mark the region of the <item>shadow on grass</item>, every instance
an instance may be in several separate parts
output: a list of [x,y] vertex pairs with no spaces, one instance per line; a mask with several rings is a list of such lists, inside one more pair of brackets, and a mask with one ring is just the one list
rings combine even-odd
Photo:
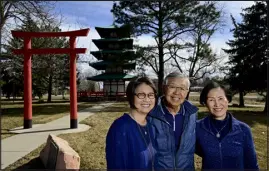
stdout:
[[[40,115],[51,115],[63,113],[69,113],[70,111],[70,104],[68,103],[64,104],[50,103],[44,103],[44,104],[36,106],[34,104],[32,107],[32,111],[33,117],[35,114]],[[24,110],[23,106],[19,107],[9,108],[2,108],[2,116],[14,117],[23,116]],[[86,104],[79,104],[78,107],[78,111],[83,109],[87,107],[91,107],[94,105]]]
[[113,107],[115,106],[110,106],[107,108],[102,109],[102,112],[128,112],[130,110],[129,105],[125,105],[127,106],[117,106]]
[[[36,114],[41,115],[53,115],[55,114],[67,112],[67,114],[70,110],[70,107],[68,103],[66,104],[53,105],[47,104],[39,106],[32,106],[32,112],[34,116]],[[24,112],[23,106],[18,108],[6,108],[2,109],[2,115],[4,116],[13,117],[22,116]]]
[[[32,104],[42,104],[57,103],[68,103],[71,101],[67,100],[60,100],[52,101],[48,103],[47,102],[46,100],[44,101],[33,100]],[[1,101],[1,105],[17,105],[24,104],[24,101],[20,99],[21,100],[15,100],[13,103],[13,100],[7,100]]]
[[[256,123],[258,123],[266,126],[267,124],[267,117],[265,113],[264,112],[252,111],[243,111],[233,110],[229,110],[230,113],[237,119],[247,124],[251,127]],[[198,119],[201,119],[207,116],[208,114],[208,112],[198,112]]]
[[37,170],[41,169],[44,170],[45,168],[40,158],[38,157],[35,158],[31,160],[27,163],[23,165],[18,167],[15,169],[13,170],[17,171],[22,170],[28,169],[26,170],[31,169],[39,169]]
[[27,134],[36,133],[51,132],[59,131],[63,131],[72,130],[69,128],[65,128],[51,129],[38,130],[34,131],[33,130],[27,131],[26,131],[22,128],[17,130],[22,130],[25,132],[15,133],[11,132],[5,133],[0,133],[3,134]]

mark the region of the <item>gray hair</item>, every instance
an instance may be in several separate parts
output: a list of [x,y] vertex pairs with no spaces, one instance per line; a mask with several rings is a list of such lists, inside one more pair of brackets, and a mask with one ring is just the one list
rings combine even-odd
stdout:
[[169,78],[186,78],[188,82],[188,89],[190,86],[190,80],[188,76],[186,76],[179,72],[173,72],[169,74],[165,77],[163,84],[166,85],[167,85],[168,79]]

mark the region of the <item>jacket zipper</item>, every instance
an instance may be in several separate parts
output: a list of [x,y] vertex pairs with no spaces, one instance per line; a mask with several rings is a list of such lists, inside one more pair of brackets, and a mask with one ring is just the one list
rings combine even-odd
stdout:
[[221,147],[222,149],[221,143],[220,141],[219,145],[220,155],[221,169],[222,167],[222,150]]
[[[175,138],[171,138],[173,139],[171,145],[172,147],[173,158],[174,158],[173,162],[174,166],[173,170],[176,170],[176,155],[177,151],[175,149],[173,144],[175,140],[174,139]],[[169,125],[171,127],[173,126],[171,125],[170,125],[171,124],[164,119],[150,115],[151,117],[162,121]],[[191,116],[193,114],[195,114],[193,113],[191,114],[189,115]],[[175,119],[174,121],[174,126],[175,124]],[[172,137],[174,137],[173,135]]]
[[173,118],[173,131],[175,131],[175,116],[173,115],[172,114]]
[[[175,165],[176,161],[175,163],[176,159],[175,150],[173,144],[174,140],[175,141],[173,137],[175,136],[172,136],[171,147],[172,145],[172,152],[174,161],[173,162],[174,167],[173,170],[176,170],[176,163]],[[170,129],[169,127],[169,132],[172,130],[170,128],[174,127],[172,125],[171,126],[169,122],[164,119],[157,117],[155,117],[151,115],[151,117],[156,119],[160,120],[169,125]],[[175,121],[174,124],[175,126]]]
[[[174,160],[174,170],[176,170],[176,150],[173,148],[174,158],[173,156]],[[175,130],[175,116],[173,115],[172,114],[173,118],[173,131],[176,131]],[[175,147],[173,145],[174,142],[172,140],[172,147]],[[174,133],[175,132],[173,132],[173,133]],[[175,140],[174,139],[174,141],[175,141]]]
[[[174,136],[172,136],[172,139],[171,143],[173,158],[173,163],[174,167],[173,170],[176,170],[176,155],[175,144],[174,146],[175,142]],[[172,132],[172,135],[174,134],[173,130]]]

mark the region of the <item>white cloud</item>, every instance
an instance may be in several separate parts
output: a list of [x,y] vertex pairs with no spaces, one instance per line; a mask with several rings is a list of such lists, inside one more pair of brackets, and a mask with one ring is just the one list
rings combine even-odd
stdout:
[[241,13],[243,8],[246,8],[251,6],[256,3],[254,2],[256,1],[226,1],[224,2],[220,2],[223,3],[225,6],[224,10],[228,13],[226,14],[230,15],[231,14],[235,16],[240,16],[240,12]]
[[[91,54],[90,56],[90,51],[93,51],[98,50],[98,49],[92,41],[92,39],[96,39],[100,38],[99,34],[97,32],[94,27],[91,27],[89,32],[87,36],[83,37],[79,37],[78,36],[76,44],[77,43],[76,47],[81,48],[87,48],[87,50],[86,54],[81,54],[80,57],[81,55],[80,61],[82,61],[85,63],[77,63],[78,68],[82,71],[80,72],[86,72],[91,69],[93,69],[89,66],[88,62],[92,62],[96,61],[96,58],[95,60]],[[83,29],[88,28],[86,27],[81,28],[75,25],[63,24],[61,26],[62,31],[71,31]]]
[[156,45],[156,42],[154,38],[150,36],[146,35],[142,35],[144,36],[140,36],[134,40],[134,44],[137,44],[141,46]]
[[[99,2],[95,1],[81,2],[76,2],[58,2],[58,10],[61,10],[63,17],[63,22],[61,26],[62,31],[69,31],[81,29],[86,28],[90,28],[90,31],[87,37],[79,37],[77,40],[77,47],[83,48],[87,48],[87,53],[83,55],[83,60],[87,61],[93,60],[90,55],[90,51],[94,51],[98,49],[92,41],[92,39],[96,39],[100,38],[100,37],[94,27],[97,26],[109,26],[112,22],[112,15],[110,11],[112,7],[113,3],[112,1],[105,1]],[[240,11],[242,13],[242,9],[250,6],[254,4],[254,1],[220,1],[219,3],[224,6],[224,11],[226,14],[225,18],[227,22],[228,28],[227,26],[226,31],[230,29],[231,25],[231,21],[229,15],[232,14],[239,23],[241,21]],[[221,48],[227,48],[226,41],[231,38],[231,33],[227,34],[218,34],[210,41],[214,52],[221,55],[222,51]],[[137,38],[134,43],[143,46],[152,45],[156,45],[155,39],[150,36],[145,35]],[[81,63],[77,65],[84,71],[87,71],[92,68],[86,63]],[[14,24],[14,20],[10,20],[9,23]],[[150,75],[151,73],[149,70],[148,72]]]
[[113,5],[113,1],[90,1],[86,3],[90,6],[86,6],[88,7],[92,7],[90,8],[96,9],[98,8],[99,10],[105,12],[103,13],[107,13],[107,10],[110,14],[110,9],[111,11]]
[[[71,15],[65,15],[65,22],[61,28],[64,30],[77,30],[77,29],[90,27],[90,31],[88,37],[82,37],[78,38],[77,47],[83,47],[88,49],[87,55],[89,56],[89,52],[92,51],[99,50],[92,41],[92,39],[96,39],[100,38],[100,37],[94,28],[96,26],[106,26],[104,25],[95,25],[98,21],[87,24],[91,17],[90,18],[93,9],[98,9],[96,12],[98,17],[101,19],[105,19],[112,15],[110,11],[112,7],[113,1],[105,2],[95,2],[93,1],[89,2],[85,2],[81,6],[81,2],[74,2],[78,5],[82,8],[80,10],[90,14],[88,15],[78,17]],[[220,1],[219,3],[224,6],[225,18],[227,26],[225,29],[224,34],[218,34],[213,37],[210,42],[212,47],[213,51],[219,55],[223,54],[222,48],[228,48],[225,42],[232,38],[232,36],[229,30],[231,27],[230,13],[236,18],[237,22],[240,22],[240,12],[242,12],[242,9],[250,6],[254,4],[254,1]],[[139,38],[135,39],[134,44],[138,44],[141,46],[156,45],[155,39],[147,35],[137,37]],[[87,67],[83,63],[83,67],[87,70],[89,66]]]
[[83,48],[87,48],[88,51],[94,51],[99,49],[93,44],[92,39],[96,39],[100,38],[99,34],[97,32],[94,27],[88,28],[90,27],[80,27],[72,25],[64,24],[62,25],[61,26],[62,31],[70,31],[84,29],[89,28],[90,30],[87,36],[85,37],[78,37],[77,40],[77,47]]

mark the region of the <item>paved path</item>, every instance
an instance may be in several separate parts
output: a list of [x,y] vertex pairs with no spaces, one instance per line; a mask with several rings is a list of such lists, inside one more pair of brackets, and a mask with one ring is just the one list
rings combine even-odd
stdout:
[[[262,98],[262,96],[256,95],[247,95],[243,97],[246,99],[255,99]],[[190,96],[196,97],[200,96],[200,93],[192,92],[191,91]],[[239,98],[239,95],[238,95],[233,96]]]
[[[11,131],[18,134],[5,139],[1,140],[2,149],[1,154],[1,169],[3,169],[15,162],[37,148],[44,143],[45,143],[49,134],[60,135],[58,134],[77,132],[85,131],[89,129],[89,126],[83,124],[79,124],[78,129],[70,129],[70,115],[67,114],[66,116],[45,124],[33,125],[33,128],[29,129],[16,128]],[[101,106],[101,104],[79,111],[78,112],[78,123],[86,118],[90,116],[104,108],[115,103],[104,102]],[[264,107],[264,105],[247,105],[245,106]],[[198,104],[198,102],[193,102],[194,104]]]
[[[11,132],[17,133],[19,134],[1,140],[2,149],[1,147],[1,169],[4,169],[11,164],[15,162],[37,148],[41,145],[46,142],[48,135],[51,134],[57,135],[65,133],[81,132],[89,129],[89,125],[79,124],[77,129],[70,129],[70,115],[67,115],[63,117],[45,124],[33,125],[33,128],[29,129],[23,129],[22,127],[13,129]],[[105,103],[103,104],[99,104],[95,106],[78,111],[78,123],[81,121],[94,114],[93,112],[99,111],[113,104],[114,103]]]
[[[245,107],[265,107],[265,105],[255,104],[245,104]],[[195,105],[201,104],[197,101],[191,101],[191,103],[193,103]],[[231,105],[233,104],[228,104]]]

